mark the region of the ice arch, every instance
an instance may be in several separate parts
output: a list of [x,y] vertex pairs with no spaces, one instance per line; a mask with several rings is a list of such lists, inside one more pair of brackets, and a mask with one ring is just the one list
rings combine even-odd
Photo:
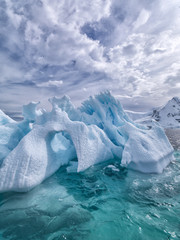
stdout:
[[[114,158],[119,158],[123,166],[147,173],[154,172],[160,174],[173,158],[173,149],[168,140],[162,128],[155,123],[150,130],[147,126],[138,125],[128,118],[119,102],[108,92],[90,98],[89,100],[84,102],[82,108],[76,109],[72,105],[68,97],[60,99],[54,97],[51,101],[53,108],[51,112],[39,111],[35,111],[35,104],[28,105],[24,112],[26,117],[25,121],[33,121],[34,123],[32,128],[21,140],[18,144],[9,154],[4,160],[0,169],[0,191],[27,191],[39,184],[45,179],[51,175],[61,166],[68,163],[74,155],[74,149],[78,160],[77,172],[82,171],[95,164]],[[65,151],[61,151],[57,152],[51,142],[57,140],[53,137],[60,133],[60,142],[66,149],[73,150],[70,154]],[[66,133],[70,136],[75,150],[64,136],[61,133]]]
[[117,155],[121,158],[122,148],[114,145],[107,137],[103,131],[96,126],[87,126],[82,122],[74,122],[69,119],[66,112],[62,112],[59,108],[51,112],[52,118],[43,125],[36,125],[20,142],[7,157],[4,161],[0,169],[0,191],[27,191],[31,189],[58,170],[61,165],[67,164],[70,159],[58,158],[50,146],[53,136],[57,133],[66,132],[70,135],[76,150],[78,161],[78,171],[82,171],[94,164],[110,159]]

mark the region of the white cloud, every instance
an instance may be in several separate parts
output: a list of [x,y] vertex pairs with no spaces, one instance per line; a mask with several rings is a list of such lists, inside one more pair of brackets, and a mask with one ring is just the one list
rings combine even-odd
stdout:
[[136,29],[145,24],[149,18],[151,14],[150,13],[150,12],[144,9],[143,8],[139,15],[137,19],[134,23],[135,24],[133,24],[135,29]]
[[21,65],[17,62],[10,60],[6,54],[0,52],[0,83],[3,84],[6,82],[9,82],[11,80],[12,82],[17,80],[23,78],[24,72],[25,74],[24,70],[21,69]]
[[33,44],[38,45],[36,44],[41,43],[41,37],[43,33],[41,29],[35,24],[29,21],[28,21],[26,26],[25,33],[25,40],[29,42],[29,43],[35,45]]
[[[35,1],[31,0],[24,2],[20,1],[4,0],[6,7],[2,7],[2,15],[0,25],[0,67],[1,71],[0,84],[3,83],[4,90],[6,84],[8,89],[10,83],[18,85],[14,89],[14,95],[22,95],[20,84],[32,84],[31,92],[36,95],[34,88],[44,89],[53,95],[69,94],[78,102],[84,96],[108,88],[118,95],[134,97],[141,96],[150,105],[149,97],[155,99],[159,96],[162,100],[172,96],[175,91],[170,89],[174,82],[179,89],[177,81],[180,65],[180,35],[179,1],[161,0],[144,1],[140,0],[92,0],[91,2],[75,0],[53,0]],[[5,91],[1,95],[4,100],[10,97]],[[136,100],[139,105],[142,101]]]
[[62,87],[63,81],[61,80],[59,81],[55,80],[51,81],[53,80],[49,80],[48,82],[38,83],[37,86],[40,87]]

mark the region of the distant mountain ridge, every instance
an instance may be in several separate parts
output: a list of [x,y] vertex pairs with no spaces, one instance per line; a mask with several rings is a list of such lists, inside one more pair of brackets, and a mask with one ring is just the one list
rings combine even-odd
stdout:
[[132,119],[133,120],[138,122],[141,123],[151,124],[152,122],[152,120],[154,120],[160,123],[161,126],[165,128],[180,128],[180,98],[178,97],[174,97],[170,100],[163,106],[156,108],[153,109],[152,112],[142,113],[138,113],[130,111],[126,111],[127,113]]
[[159,122],[163,126],[174,126],[179,125],[180,127],[180,98],[176,97],[174,97],[170,100],[169,100],[165,106],[155,109],[154,110],[152,116],[152,118]]

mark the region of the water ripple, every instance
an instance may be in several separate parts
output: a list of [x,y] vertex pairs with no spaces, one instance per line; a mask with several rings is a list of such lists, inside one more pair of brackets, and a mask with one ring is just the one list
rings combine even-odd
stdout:
[[180,239],[180,152],[176,151],[175,156],[176,160],[169,165],[162,174],[144,174],[126,169],[121,167],[118,161],[111,161],[92,167],[83,173],[79,174],[75,173],[67,173],[65,167],[60,169],[57,173],[29,193],[23,194],[12,193],[0,194],[0,239],[21,240],[26,239],[59,240],[92,240],[96,239],[101,240],[151,240]]

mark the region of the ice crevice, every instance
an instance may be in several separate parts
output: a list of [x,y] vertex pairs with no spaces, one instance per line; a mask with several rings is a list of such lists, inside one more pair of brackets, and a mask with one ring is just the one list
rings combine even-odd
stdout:
[[[58,170],[61,166],[70,164],[71,160],[77,158],[77,172],[83,171],[95,164],[111,159],[118,158],[123,166],[143,172],[150,173],[161,173],[173,158],[173,149],[166,136],[163,129],[158,125],[154,123],[151,129],[143,125],[138,125],[131,120],[124,111],[119,101],[114,98],[109,92],[105,92],[90,98],[84,102],[80,108],[75,108],[68,97],[58,98],[55,97],[50,99],[52,106],[52,112],[47,112],[42,109],[37,110],[38,103],[31,103],[23,107],[24,120],[20,123],[17,123],[1,112],[0,120],[0,137],[4,135],[4,128],[10,126],[8,138],[4,138],[0,142],[0,156],[2,156],[2,163],[0,167],[0,192],[11,191],[28,191],[39,184]],[[2,146],[8,147],[9,141],[11,134],[18,139],[12,150],[6,151]],[[22,129],[23,134],[16,131],[12,131],[12,128],[16,129],[17,127]]]

